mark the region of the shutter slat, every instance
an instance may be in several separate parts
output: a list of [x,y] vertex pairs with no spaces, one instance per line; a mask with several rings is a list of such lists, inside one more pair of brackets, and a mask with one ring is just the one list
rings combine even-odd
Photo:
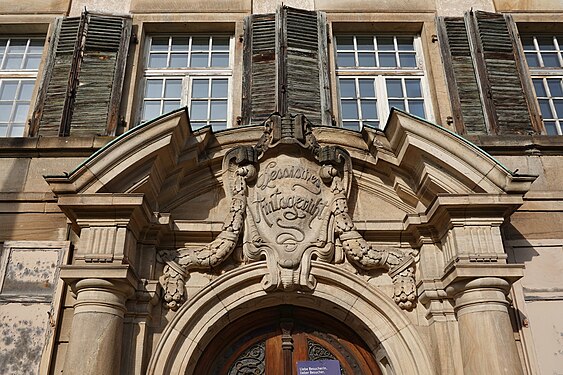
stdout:
[[463,18],[440,18],[439,23],[441,30],[441,37],[445,40],[441,40],[442,52],[445,58],[445,61],[449,61],[450,69],[446,66],[449,89],[454,111],[454,117],[458,131],[470,134],[485,134],[487,130],[480,95],[480,91],[477,83],[470,46],[465,23]]
[[243,102],[243,113],[245,123],[257,124],[263,122],[269,115],[277,110],[276,102],[277,98],[276,91],[277,74],[276,65],[276,23],[275,14],[251,15],[245,22],[245,74],[243,78],[243,84],[245,95]]
[[283,9],[285,23],[284,32],[287,47],[286,56],[285,80],[286,90],[286,109],[289,114],[303,114],[315,125],[323,125],[323,103],[322,96],[324,92],[323,75],[321,69],[322,64],[320,60],[323,56],[320,50],[320,29],[318,13],[313,11],[308,11],[285,7]]
[[473,18],[482,58],[488,82],[488,94],[493,105],[495,128],[498,134],[528,134],[532,129],[530,116],[520,76],[516,62],[512,40],[506,20],[502,14],[479,11],[474,11]]
[[112,134],[117,125],[117,117],[123,81],[123,73],[129,38],[129,32],[126,24],[127,18],[91,14],[88,18],[85,34],[84,51],[76,94],[70,134],[79,136]]

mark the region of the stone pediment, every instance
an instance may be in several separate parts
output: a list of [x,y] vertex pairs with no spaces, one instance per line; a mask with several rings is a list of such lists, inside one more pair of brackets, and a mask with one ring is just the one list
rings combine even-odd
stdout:
[[[395,288],[394,296],[397,303],[406,308],[411,307],[415,296],[412,258],[399,249],[374,247],[360,234],[349,209],[352,186],[361,194],[378,197],[405,213],[403,219],[381,226],[381,231],[416,236],[420,227],[428,233],[449,206],[462,212],[468,204],[502,216],[518,206],[534,177],[514,175],[483,151],[444,129],[394,110],[384,131],[366,128],[360,133],[329,127],[314,128],[303,116],[273,116],[261,127],[248,127],[217,133],[208,128],[192,132],[185,112],[180,110],[148,123],[117,138],[84,162],[68,175],[47,177],[47,181],[59,198],[59,205],[69,218],[77,233],[94,224],[110,226],[120,212],[119,225],[128,226],[134,237],[157,242],[165,238],[181,238],[182,233],[193,233],[180,224],[179,208],[212,189],[225,191],[219,214],[221,223],[204,224],[218,233],[207,246],[174,244],[175,249],[159,253],[160,260],[166,264],[162,280],[168,305],[174,309],[185,300],[184,281],[192,270],[213,268],[229,257],[237,245],[242,245],[243,261],[252,262],[265,259],[269,267],[261,285],[267,290],[314,289],[315,281],[310,272],[312,259],[335,264],[346,259],[359,269],[381,268],[388,271]],[[134,258],[133,254],[103,255],[105,260]],[[107,207],[119,207],[118,211]]]

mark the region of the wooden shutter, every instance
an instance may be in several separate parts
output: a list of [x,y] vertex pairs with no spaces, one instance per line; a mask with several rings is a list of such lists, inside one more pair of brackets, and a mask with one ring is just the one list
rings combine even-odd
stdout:
[[245,20],[243,99],[243,124],[255,124],[263,122],[270,114],[277,111],[277,88],[278,84],[277,79],[276,56],[277,47],[276,28],[276,19],[275,14],[262,14],[249,16]]
[[326,22],[324,15],[319,12],[302,10],[286,7],[281,9],[283,43],[282,50],[284,54],[283,58],[282,85],[281,89],[282,93],[283,113],[304,114],[315,125],[330,124],[330,112],[328,108],[328,83],[325,28]]
[[130,35],[129,20],[122,17],[105,16],[90,14],[87,21],[85,33],[85,39],[73,112],[72,117],[70,134],[79,136],[84,135],[97,135],[114,134],[118,121],[118,114],[124,74],[125,65]]
[[452,17],[438,17],[438,26],[441,48],[445,66],[449,92],[452,103],[453,116],[456,129],[460,134],[483,134],[487,133],[480,92],[475,74],[470,45],[463,17],[456,18]]
[[466,13],[466,22],[470,27],[474,59],[482,91],[482,96],[490,125],[490,130],[498,134],[528,134],[533,130],[530,117],[528,106],[524,92],[520,73],[517,66],[513,41],[505,18],[502,14],[479,11]]
[[38,100],[33,117],[32,134],[43,136],[72,135],[81,136],[114,134],[118,120],[118,113],[130,32],[130,18],[84,13],[79,17],[75,17],[63,19],[58,30],[54,35],[55,41],[51,50]]
[[265,120],[270,114],[277,112],[283,115],[287,113],[298,114],[305,114],[315,125],[330,124],[330,108],[326,44],[325,15],[319,12],[307,11],[282,6],[276,14],[252,15],[245,20],[245,40],[243,94],[243,124],[256,124]]
[[[33,117],[32,134],[37,134],[41,136],[55,136],[64,135],[64,129],[68,127],[69,116],[72,106],[73,90],[75,83],[80,44],[80,38],[84,25],[84,19],[80,17],[70,17],[59,22],[58,28],[52,36],[53,40],[50,50],[44,77],[39,92],[38,105],[35,109]],[[40,125],[38,133],[36,125]]]

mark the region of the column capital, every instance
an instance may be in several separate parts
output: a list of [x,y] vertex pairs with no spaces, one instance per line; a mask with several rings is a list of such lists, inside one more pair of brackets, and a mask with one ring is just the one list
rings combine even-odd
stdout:
[[70,287],[72,291],[76,296],[76,302],[74,308],[74,315],[89,312],[98,312],[112,314],[122,318],[126,312],[125,301],[133,295],[138,285],[138,279],[129,265],[90,265],[86,266],[80,265],[61,266],[61,277]]
[[496,277],[479,277],[481,278],[468,279],[457,281],[449,285],[446,289],[447,294],[454,299],[454,309],[457,314],[458,318],[462,315],[475,312],[496,311],[507,312],[507,307],[509,303],[507,296],[511,286],[510,282],[502,278]]

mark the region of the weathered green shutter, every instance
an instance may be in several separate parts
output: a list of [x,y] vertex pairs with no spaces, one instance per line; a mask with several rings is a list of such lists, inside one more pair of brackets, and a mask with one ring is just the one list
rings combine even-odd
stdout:
[[284,42],[282,48],[285,53],[282,89],[284,107],[283,113],[304,114],[315,125],[330,124],[330,113],[328,109],[328,85],[326,49],[325,19],[324,14],[318,12],[301,10],[287,7],[283,7],[281,11],[283,29],[282,34]]
[[453,116],[456,129],[459,133],[476,134],[482,134],[487,132],[479,89],[474,69],[472,56],[464,19],[451,17],[438,17],[438,27],[441,47],[445,65],[449,91],[452,103]]
[[244,62],[243,93],[243,124],[261,123],[272,113],[277,111],[277,80],[276,57],[277,45],[276,30],[276,19],[275,14],[251,15],[245,19]]
[[32,133],[41,136],[73,135],[80,136],[114,134],[118,120],[118,112],[130,33],[130,22],[129,18],[84,13],[81,17],[63,18],[58,31],[54,35],[55,41],[51,50],[33,119]]
[[97,135],[114,134],[118,120],[119,103],[123,82],[125,64],[129,40],[129,20],[122,17],[103,16],[90,14],[86,25],[83,57],[81,63],[71,124],[70,135]]
[[38,103],[33,118],[35,131],[39,123],[39,131],[32,132],[42,136],[55,136],[64,135],[64,129],[68,127],[69,116],[72,106],[73,90],[75,83],[80,44],[80,38],[85,20],[81,17],[70,17],[62,20],[53,36],[54,40],[51,46],[46,68],[44,69],[46,73],[41,86]]
[[532,131],[532,128],[528,106],[524,92],[520,74],[516,62],[513,39],[508,28],[506,19],[502,14],[479,11],[466,13],[466,23],[471,24],[475,60],[477,67],[477,71],[483,91],[483,97],[490,123],[491,130],[498,134],[527,134]]
[[325,20],[324,14],[312,11],[306,11],[282,6],[276,14],[252,15],[247,18],[245,24],[245,50],[243,88],[243,124],[256,124],[261,122],[274,112],[279,112],[282,116],[286,113],[303,114],[316,125],[330,124],[330,107],[327,62]]

